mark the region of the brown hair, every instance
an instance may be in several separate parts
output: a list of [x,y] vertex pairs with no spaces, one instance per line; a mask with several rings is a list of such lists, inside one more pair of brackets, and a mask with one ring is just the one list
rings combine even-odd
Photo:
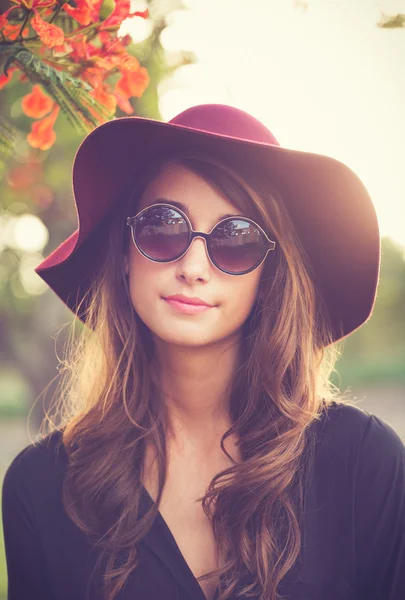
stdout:
[[[236,169],[214,158],[178,155],[174,159],[204,178],[229,198],[246,215],[256,220],[277,244],[278,250],[268,255],[262,274],[257,300],[244,326],[243,341],[243,360],[229,383],[232,427],[222,436],[221,449],[226,436],[237,434],[242,461],[217,474],[210,484],[202,501],[203,510],[211,519],[217,546],[225,563],[215,574],[221,575],[220,600],[254,597],[263,600],[276,600],[279,583],[296,562],[301,546],[300,526],[303,506],[304,474],[310,462],[309,425],[319,419],[323,409],[334,401],[345,402],[329,379],[340,351],[333,345],[327,311],[314,287],[311,267],[280,196],[266,175],[250,169]],[[150,332],[134,312],[124,271],[123,256],[129,242],[129,227],[125,227],[125,217],[135,214],[136,203],[147,185],[166,162],[159,159],[139,182],[133,196],[122,202],[108,219],[109,248],[102,259],[86,298],[86,327],[74,322],[63,361],[62,380],[57,391],[54,415],[47,415],[51,431],[57,428],[51,416],[58,416],[69,463],[63,490],[63,502],[67,515],[101,549],[98,566],[104,561],[102,584],[103,597],[107,600],[115,598],[138,563],[137,545],[151,526],[157,514],[166,476],[166,412],[158,389],[153,383],[149,367],[153,352]],[[141,481],[146,439],[152,443],[158,456],[159,488],[157,501],[142,519],[138,516],[142,489]]]

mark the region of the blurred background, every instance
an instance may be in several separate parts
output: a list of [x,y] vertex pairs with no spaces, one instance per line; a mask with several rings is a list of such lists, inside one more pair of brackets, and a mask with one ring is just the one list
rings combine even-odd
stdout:
[[[121,24],[122,31],[133,39],[130,51],[149,72],[150,82],[142,96],[129,99],[135,114],[166,120],[193,104],[209,102],[227,103],[250,112],[265,123],[284,147],[326,154],[344,162],[359,175],[372,196],[380,222],[382,238],[382,258],[379,291],[372,319],[344,342],[333,381],[362,407],[386,420],[405,441],[405,213],[403,167],[405,152],[405,1],[386,0],[230,0],[155,0],[148,2],[131,2],[131,11],[149,9],[149,19],[128,19]],[[34,267],[77,227],[71,184],[71,171],[74,155],[85,134],[76,131],[62,113],[55,125],[56,141],[47,151],[31,147],[25,139],[20,142],[17,156],[0,158],[0,483],[10,462],[35,436],[54,391],[58,360],[64,341],[64,326],[72,316],[34,272]],[[22,99],[32,87],[16,78],[0,89],[0,137],[10,124],[28,134],[32,123],[22,108]],[[3,546],[0,540],[0,600],[6,599],[6,571]],[[0,15],[13,5],[0,0]],[[119,106],[114,116],[126,116]]]

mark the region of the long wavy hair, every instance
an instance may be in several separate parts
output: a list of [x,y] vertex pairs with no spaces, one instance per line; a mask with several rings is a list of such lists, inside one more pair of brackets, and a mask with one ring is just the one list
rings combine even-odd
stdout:
[[[97,566],[103,565],[100,587],[104,600],[114,600],[139,562],[138,545],[152,525],[157,514],[167,472],[166,436],[167,414],[163,397],[151,374],[150,367],[154,352],[151,333],[136,313],[131,303],[123,258],[130,242],[130,228],[125,225],[126,216],[136,214],[137,203],[146,187],[168,161],[175,161],[201,176],[233,202],[242,213],[256,220],[277,244],[277,251],[270,253],[265,262],[257,298],[243,329],[240,363],[229,382],[231,427],[222,437],[221,449],[230,458],[223,444],[228,435],[236,434],[241,461],[218,473],[213,479],[201,500],[203,509],[211,521],[218,550],[223,562],[219,568],[198,578],[199,582],[214,575],[219,577],[220,600],[235,598],[255,598],[259,600],[277,600],[280,582],[295,563],[300,552],[305,474],[310,463],[310,426],[332,402],[347,402],[329,379],[341,350],[333,341],[328,312],[314,286],[311,266],[280,195],[266,174],[244,167],[243,172],[217,158],[180,153],[175,156],[158,159],[138,180],[132,193],[118,203],[105,226],[104,251],[100,248],[100,261],[81,307],[86,325],[74,319],[60,365],[60,382],[43,425],[48,424],[46,434],[59,428],[69,462],[63,485],[63,505],[68,516],[100,550]],[[158,498],[143,517],[139,515],[146,442],[152,443],[158,458]]]

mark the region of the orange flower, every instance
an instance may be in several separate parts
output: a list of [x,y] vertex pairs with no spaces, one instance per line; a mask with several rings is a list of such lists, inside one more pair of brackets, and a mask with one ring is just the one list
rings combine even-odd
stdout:
[[147,19],[149,15],[149,13],[148,9],[143,10],[145,11],[137,11],[129,16],[136,16],[140,17],[144,19]]
[[30,117],[35,118],[42,118],[51,111],[53,104],[52,99],[43,92],[42,88],[38,83],[32,87],[32,92],[24,97],[22,101],[22,108],[25,114]]
[[70,57],[73,61],[78,63],[83,62],[87,62],[90,58],[98,53],[98,49],[92,44],[87,41],[87,35],[81,35],[69,40],[69,44],[73,50],[70,55]]
[[60,46],[64,41],[64,33],[62,29],[52,24],[45,21],[41,18],[36,11],[34,16],[31,20],[31,25],[38,34],[43,44],[49,48],[52,48],[56,46]]
[[111,32],[107,31],[102,31],[104,30],[99,29],[99,32],[98,37],[100,41],[103,45],[106,45],[111,42]]
[[[5,32],[2,30],[8,26],[12,26],[8,21],[7,17],[10,12],[14,9],[19,8],[18,6],[13,6],[9,8],[4,12],[4,13],[0,15],[0,29],[5,36]],[[21,27],[17,24],[12,27],[16,27],[20,28]]]
[[[18,36],[21,28],[21,24],[12,24],[5,20],[0,22],[0,30],[5,38],[9,41],[15,41]],[[29,27],[25,27],[22,32],[22,37],[24,38],[28,37],[29,33]],[[0,15],[0,19],[1,17],[3,15]],[[2,24],[3,21],[3,26]]]
[[134,108],[127,98],[123,98],[123,97],[117,94],[116,93],[117,103],[117,104],[121,110],[125,113],[129,115],[134,113]]
[[136,57],[135,57],[124,52],[120,55],[119,68],[126,71],[137,72],[140,68],[140,64]]
[[59,46],[54,46],[53,49],[53,56],[56,57],[63,55],[69,54],[73,49],[71,45],[65,40],[64,43]]
[[107,71],[111,70],[117,67],[121,70],[135,71],[139,70],[140,66],[139,61],[133,56],[128,55],[125,51],[118,54],[113,54],[101,56],[97,59],[97,65],[98,67]]
[[24,6],[29,10],[39,8],[44,8],[52,6],[55,4],[57,4],[57,0],[11,0],[13,1]]
[[56,103],[51,113],[42,119],[33,123],[31,133],[27,137],[28,142],[32,147],[41,149],[42,150],[48,150],[54,143],[56,139],[56,133],[52,130],[60,109]]
[[18,23],[14,25],[8,22],[6,22],[2,28],[0,24],[0,28],[3,34],[8,41],[15,41],[18,36],[21,27]]
[[141,66],[137,71],[122,70],[122,77],[115,85],[114,91],[125,98],[128,98],[133,96],[137,97],[141,97],[149,83],[150,78],[147,69]]
[[93,18],[93,4],[92,0],[75,0],[75,7],[73,7],[66,2],[63,6],[63,8],[67,14],[75,19],[79,23],[84,26],[88,25],[92,22]]
[[130,13],[130,0],[116,0],[114,10],[109,16],[102,24],[100,28],[101,30],[111,26],[120,25],[125,19],[130,18],[137,16],[146,19],[148,16],[148,10],[142,11],[137,11],[133,13]]
[[10,67],[8,70],[8,76],[7,76],[4,74],[0,75],[0,89],[2,89],[6,84],[10,82],[14,71],[18,70],[17,67]]
[[104,78],[104,74],[101,69],[99,69],[96,67],[90,67],[81,72],[80,77],[90,85],[94,89],[99,87],[102,83]]
[[114,9],[107,19],[104,20],[100,28],[101,30],[112,26],[119,25],[129,16],[130,12],[130,0],[115,0],[115,5]]
[[101,85],[95,89],[90,94],[99,102],[109,111],[114,115],[116,108],[117,104],[117,100],[115,96],[107,91],[107,89]]

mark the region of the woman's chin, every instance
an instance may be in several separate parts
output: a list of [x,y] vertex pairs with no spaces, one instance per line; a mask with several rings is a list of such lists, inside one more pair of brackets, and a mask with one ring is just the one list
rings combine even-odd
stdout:
[[159,336],[163,341],[174,346],[180,347],[197,348],[204,346],[209,345],[218,341],[214,336],[210,337],[205,334],[200,336],[196,335],[188,335],[184,334],[182,335],[178,332],[171,335],[167,333],[163,336]]
[[165,328],[163,331],[160,327],[153,330],[153,336],[164,343],[179,347],[197,348],[217,343],[219,340],[218,331],[208,331],[207,327],[199,329],[194,327],[194,330],[182,330],[181,325],[176,325],[172,328]]

